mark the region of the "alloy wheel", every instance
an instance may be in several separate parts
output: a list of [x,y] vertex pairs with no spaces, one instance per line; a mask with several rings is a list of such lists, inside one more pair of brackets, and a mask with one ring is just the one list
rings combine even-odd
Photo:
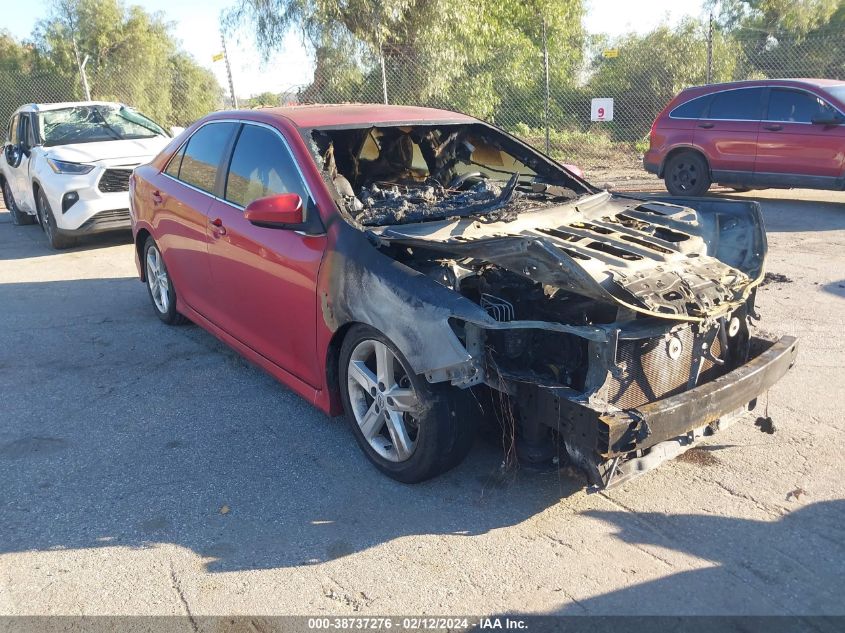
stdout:
[[47,202],[43,192],[39,191],[37,209],[41,226],[50,242],[53,240],[53,229],[48,216],[49,212],[47,208]]
[[360,342],[354,349],[350,357],[347,374],[347,383],[353,414],[363,436],[376,453],[384,459],[394,462],[402,462],[408,460],[416,449],[419,427],[415,414],[420,408],[420,402],[406,369],[388,346],[377,340],[367,339]]
[[147,249],[146,262],[146,271],[147,283],[154,303],[156,307],[162,314],[167,314],[169,307],[169,280],[159,251],[156,246],[151,246]]

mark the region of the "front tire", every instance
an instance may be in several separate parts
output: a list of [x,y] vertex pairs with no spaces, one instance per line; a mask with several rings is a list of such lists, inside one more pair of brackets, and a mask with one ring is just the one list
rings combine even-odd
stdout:
[[686,151],[673,156],[666,164],[664,172],[664,182],[669,193],[676,196],[687,196],[698,197],[706,193],[711,184],[711,179],[708,165],[702,156],[696,152],[690,152]]
[[29,225],[33,224],[35,220],[31,215],[20,210],[15,201],[8,181],[4,179],[2,188],[5,207],[9,212],[14,225]]
[[390,340],[372,327],[357,324],[347,334],[340,352],[340,388],[345,412],[357,442],[368,458],[380,471],[403,483],[416,483],[442,474],[462,461],[471,447],[475,429],[475,417],[470,407],[468,394],[447,385],[432,385],[412,371],[406,359]]
[[60,250],[72,247],[76,244],[76,239],[61,234],[57,226],[54,215],[44,192],[39,188],[36,195],[36,205],[39,221],[51,247],[56,250]]
[[158,317],[165,323],[169,325],[179,325],[187,322],[187,318],[176,311],[176,293],[159,249],[151,235],[146,240],[143,251],[143,259],[145,270],[146,284],[153,307]]

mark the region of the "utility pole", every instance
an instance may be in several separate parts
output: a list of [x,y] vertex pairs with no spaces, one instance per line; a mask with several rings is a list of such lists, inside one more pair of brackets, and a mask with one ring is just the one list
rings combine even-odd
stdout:
[[220,32],[222,45],[225,64],[227,73],[232,105],[234,109],[238,109],[238,103],[237,98],[235,95],[233,84],[232,74],[225,41],[225,37],[222,29]]
[[86,102],[91,100],[90,88],[88,82],[87,75],[85,71],[85,67],[90,58],[86,54],[84,61],[80,59],[80,55],[74,35],[72,38],[72,44],[75,57],[78,67],[83,90]]
[[713,52],[714,19],[714,10],[712,7],[709,16],[709,22],[707,40],[707,60],[706,83],[711,84],[713,79],[712,74]]
[[546,18],[543,16],[542,27],[543,54],[544,60],[545,88],[545,109],[544,113],[545,133],[545,150],[546,154],[550,154],[550,130],[549,126],[550,110],[550,90],[549,67],[549,58],[547,40]]

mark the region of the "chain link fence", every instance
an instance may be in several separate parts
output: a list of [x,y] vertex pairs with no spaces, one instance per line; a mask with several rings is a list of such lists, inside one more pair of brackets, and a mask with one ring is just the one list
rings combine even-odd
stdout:
[[[712,82],[779,77],[817,77],[845,79],[845,39],[840,32],[817,32],[802,38],[778,39],[763,33],[728,35],[713,31],[707,23],[689,21],[673,28],[661,27],[647,34],[610,39],[596,34],[571,43],[577,61],[556,59],[546,49],[526,59],[503,51],[490,51],[482,63],[441,65],[403,51],[362,49],[354,64],[336,67],[317,62],[313,83],[283,92],[240,101],[241,108],[297,103],[363,102],[419,105],[458,110],[489,120],[563,161],[580,165],[595,182],[645,177],[640,162],[652,121],[668,101],[684,87]],[[99,68],[97,75],[87,77],[91,98],[128,103],[165,125],[185,125],[211,111],[231,106],[227,95],[208,70],[197,74],[196,65],[180,67],[178,60],[152,73],[134,68]],[[85,88],[79,73],[63,74],[49,68],[31,68],[26,72],[0,65],[0,120],[7,121],[12,111],[23,103],[84,100]],[[613,121],[591,122],[591,99],[612,97],[614,104]],[[504,67],[505,59],[521,59],[517,67]]]
[[230,106],[224,92],[212,73],[194,64],[180,64],[180,57],[173,57],[164,68],[153,69],[139,66],[104,66],[93,72],[86,73],[84,80],[78,72],[71,73],[47,64],[33,64],[21,68],[21,64],[0,64],[0,124],[5,128],[13,112],[22,105],[29,103],[48,103],[89,100],[121,102],[130,105],[165,126],[185,126],[210,112]]

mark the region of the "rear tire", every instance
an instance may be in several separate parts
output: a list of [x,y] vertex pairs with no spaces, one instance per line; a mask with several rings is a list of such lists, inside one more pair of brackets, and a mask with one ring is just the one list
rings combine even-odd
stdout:
[[32,225],[35,221],[33,216],[20,210],[17,205],[12,194],[8,181],[4,179],[2,188],[5,207],[9,212],[14,225]]
[[169,325],[180,325],[186,323],[188,319],[176,311],[176,293],[159,249],[151,235],[144,244],[142,265],[144,265],[146,284],[153,307],[158,317],[165,323]]
[[699,153],[686,151],[678,154],[669,159],[664,170],[664,180],[667,190],[673,195],[698,197],[706,193],[711,184],[711,179],[708,165],[704,159]]
[[389,339],[372,327],[357,324],[347,334],[340,351],[340,388],[344,409],[356,440],[368,459],[384,474],[403,483],[417,483],[444,473],[461,462],[470,450],[475,432],[476,421],[468,393],[448,385],[431,385],[424,377],[414,374],[407,360]]
[[46,196],[39,187],[36,194],[36,205],[39,221],[51,247],[56,250],[66,249],[74,246],[77,242],[76,238],[63,235],[59,232],[53,213]]

